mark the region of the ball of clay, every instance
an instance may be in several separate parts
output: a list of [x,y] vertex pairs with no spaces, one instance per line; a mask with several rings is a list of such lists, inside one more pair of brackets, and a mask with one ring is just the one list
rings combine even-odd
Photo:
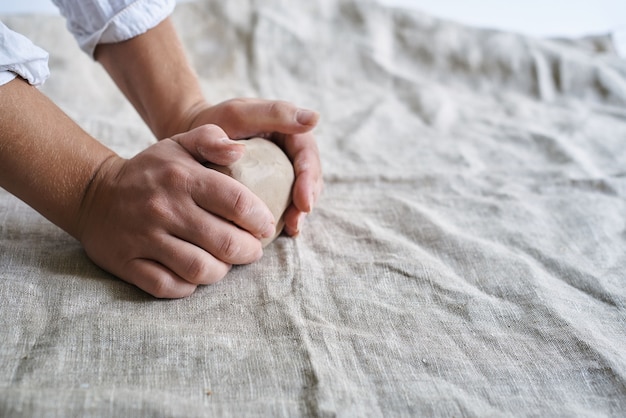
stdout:
[[295,178],[294,170],[291,162],[279,146],[268,140],[261,138],[253,138],[239,141],[245,145],[245,153],[239,160],[228,166],[220,166],[208,163],[207,166],[231,177],[243,184],[264,201],[273,214],[276,221],[276,231],[274,236],[261,240],[264,247],[273,241],[282,231],[284,224],[283,214],[292,201],[292,189]]

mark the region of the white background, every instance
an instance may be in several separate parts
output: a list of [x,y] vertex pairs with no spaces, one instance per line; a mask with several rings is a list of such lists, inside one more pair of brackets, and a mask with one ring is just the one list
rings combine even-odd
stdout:
[[[510,30],[535,36],[583,36],[589,34],[599,34],[614,33],[620,37],[626,37],[626,0],[570,0],[566,2],[551,0],[511,0],[507,1],[497,0],[377,0],[381,3],[401,7],[414,8],[435,15],[473,25]],[[16,13],[33,12],[58,13],[50,0],[1,0],[0,5],[0,13]]]

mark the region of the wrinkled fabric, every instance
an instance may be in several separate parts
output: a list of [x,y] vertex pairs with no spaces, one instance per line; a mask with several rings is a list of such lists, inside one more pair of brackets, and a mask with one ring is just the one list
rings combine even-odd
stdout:
[[[0,416],[286,417],[301,416],[621,416],[626,408],[626,216],[626,63],[611,52],[606,39],[547,40],[467,27],[422,14],[355,1],[286,2],[232,0],[179,5],[172,16],[209,100],[216,103],[235,96],[279,98],[321,111],[322,119],[316,133],[324,169],[325,191],[297,239],[281,237],[265,249],[263,258],[252,265],[235,267],[219,284],[199,288],[190,298],[160,302],[92,265],[78,243],[6,192],[0,193]],[[127,158],[155,142],[152,135],[103,71],[80,52],[59,17],[16,17],[4,21],[50,51],[55,75],[42,87],[81,127]]]
[[[59,0],[52,0],[66,19],[67,28],[75,36],[76,40],[85,53],[92,57],[97,45],[101,43],[112,43],[124,41],[144,33],[157,25],[171,14],[175,6],[175,0]],[[9,29],[0,21],[0,86],[19,76],[23,78],[33,85],[39,86],[49,77],[48,60],[48,53],[34,44],[26,37]]]
[[175,6],[176,0],[52,0],[66,19],[67,28],[75,37],[81,49],[91,57],[97,45],[101,43],[112,43],[124,41],[144,33],[155,26],[171,14]]
[[27,38],[20,34],[8,28],[5,24],[0,21],[0,86],[12,80],[17,76],[27,80],[30,84],[39,86],[45,82],[49,75],[48,62],[48,53],[35,45]]

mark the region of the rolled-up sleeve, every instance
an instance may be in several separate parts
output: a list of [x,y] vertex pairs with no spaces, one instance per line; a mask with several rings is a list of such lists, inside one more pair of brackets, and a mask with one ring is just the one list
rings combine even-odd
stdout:
[[41,85],[49,77],[48,58],[48,53],[35,45],[27,38],[20,34],[11,30],[0,21],[0,85],[5,84],[18,76],[26,80],[33,85]]
[[158,25],[162,21],[171,14],[175,6],[175,0],[52,0],[66,19],[68,29],[75,37],[82,50],[92,57],[96,46],[101,43],[114,43],[124,41],[139,35]]

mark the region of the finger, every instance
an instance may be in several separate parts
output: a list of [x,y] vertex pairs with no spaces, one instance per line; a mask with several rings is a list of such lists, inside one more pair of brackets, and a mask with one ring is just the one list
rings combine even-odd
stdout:
[[294,167],[295,178],[295,182],[293,190],[293,202],[296,208],[305,213],[311,212],[323,188],[323,182],[321,165],[318,148],[314,136],[310,133],[296,135],[278,135],[274,140],[277,144],[283,148],[291,160]]
[[271,211],[263,201],[245,186],[227,175],[211,169],[204,169],[201,175],[196,176],[191,191],[191,195],[196,204],[207,212],[212,213],[234,223],[257,238],[265,238],[274,235],[276,221]]
[[180,145],[198,161],[203,163],[208,161],[220,165],[228,165],[233,163],[239,159],[245,153],[245,145],[231,140],[221,128],[215,125],[207,124],[193,129],[188,132],[174,135],[171,139]]
[[306,214],[298,210],[293,204],[288,207],[283,216],[284,222],[284,232],[288,235],[294,237],[300,233]]
[[228,272],[231,266],[217,259],[211,254],[196,245],[173,236],[168,235],[164,237],[158,245],[154,245],[151,249],[150,257],[166,267],[182,279],[195,285],[203,285],[215,283],[223,278]]
[[[183,260],[182,267],[191,266],[192,273],[197,269],[199,274],[191,274],[193,283],[205,283],[214,280],[210,277],[213,261],[207,258],[202,258],[203,254],[209,254],[217,262],[229,265],[234,264],[249,264],[261,258],[263,254],[261,242],[249,233],[221,218],[207,213],[197,206],[195,210],[191,210],[189,214],[189,220],[184,224],[192,227],[179,227],[173,233],[179,238],[187,242],[190,248],[186,255],[193,258],[187,261]],[[180,275],[189,281],[190,273],[172,267]],[[208,277],[202,281],[195,280],[193,276]]]
[[124,274],[119,276],[124,280],[136,286],[146,292],[157,298],[170,298],[170,299],[187,297],[193,293],[198,286],[183,279],[164,266],[152,260],[138,258],[130,261],[127,265]]
[[303,109],[285,101],[272,101],[257,99],[234,99],[218,105],[219,109],[223,113],[220,117],[220,126],[234,139],[241,139],[256,136],[262,136],[267,133],[278,132],[286,134],[294,134],[308,132],[316,126],[320,117],[317,112],[307,109]]

